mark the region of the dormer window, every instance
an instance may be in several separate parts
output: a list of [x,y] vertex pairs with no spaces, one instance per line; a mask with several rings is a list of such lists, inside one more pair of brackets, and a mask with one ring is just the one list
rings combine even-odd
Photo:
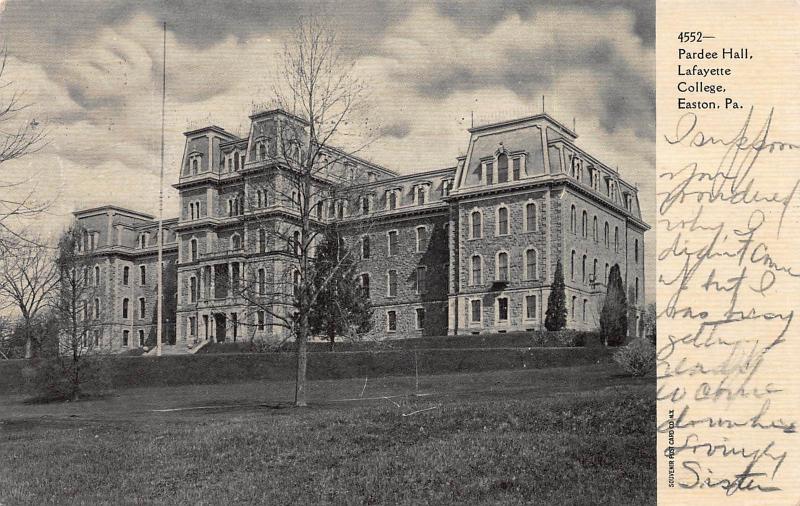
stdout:
[[149,234],[143,233],[139,235],[139,249],[143,249],[147,247],[147,243],[148,235]]
[[391,190],[386,190],[386,210],[393,210],[397,208],[397,200],[399,189],[395,189]]
[[368,172],[367,173],[367,178],[368,182],[373,182],[376,180],[376,176],[374,172],[370,171]]
[[443,180],[442,181],[442,187],[441,185],[442,196],[448,196],[450,193],[452,189],[453,184],[453,180],[451,179],[445,179]]
[[192,175],[194,175],[198,174],[198,160],[199,159],[195,158],[191,160],[191,165]]
[[361,210],[362,214],[366,215],[369,214],[371,206],[371,201],[372,197],[371,195],[361,196]]
[[505,153],[501,153],[497,159],[497,183],[504,183],[508,182],[508,157]]
[[259,160],[266,160],[267,156],[267,150],[266,146],[264,142],[259,142],[258,145],[257,149],[258,157]]
[[429,183],[420,183],[416,185],[415,184],[413,196],[414,198],[414,203],[417,205],[423,205],[429,200],[428,196],[430,185]]

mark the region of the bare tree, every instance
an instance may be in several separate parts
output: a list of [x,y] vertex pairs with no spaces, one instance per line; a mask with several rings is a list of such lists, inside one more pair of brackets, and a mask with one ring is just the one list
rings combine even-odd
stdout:
[[100,333],[97,323],[101,317],[100,294],[98,287],[98,277],[94,271],[92,256],[87,247],[86,234],[80,225],[74,224],[59,238],[56,262],[57,280],[55,290],[50,307],[58,326],[58,354],[59,368],[69,387],[69,397],[76,399],[80,396],[82,384],[86,382],[91,373],[90,365],[84,360],[99,345]]
[[46,145],[47,132],[35,118],[28,118],[24,116],[31,105],[24,101],[24,93],[17,91],[13,81],[8,79],[8,52],[4,46],[0,51],[0,226],[8,235],[20,237],[13,230],[11,221],[16,218],[28,218],[38,215],[46,209],[47,204],[34,200],[34,191],[29,185],[30,179],[15,180],[7,174],[3,174],[2,165],[7,162],[19,159],[39,151]]
[[[353,63],[338,46],[335,33],[325,20],[315,17],[307,17],[299,20],[293,39],[285,45],[281,66],[278,72],[280,83],[273,89],[276,99],[275,108],[286,112],[253,134],[251,158],[269,168],[260,177],[249,177],[240,194],[229,201],[229,214],[239,216],[253,244],[230,244],[231,249],[252,247],[262,253],[272,253],[273,262],[267,267],[250,266],[250,273],[238,268],[228,280],[224,272],[215,287],[230,291],[246,301],[251,318],[259,318],[255,326],[287,329],[285,339],[294,338],[297,361],[295,405],[306,406],[307,343],[310,336],[309,314],[314,310],[318,297],[347,259],[321,269],[314,264],[314,253],[328,222],[348,216],[354,206],[354,186],[371,164],[354,156],[367,142],[346,151],[331,144],[357,134],[359,139],[368,139],[370,135],[359,120],[359,113],[365,102],[364,85],[354,75]],[[286,210],[278,220],[270,209]],[[248,200],[245,213],[245,195]]]
[[58,280],[58,272],[53,256],[53,250],[38,237],[28,234],[20,234],[19,238],[13,236],[0,242],[0,297],[19,311],[25,342],[25,358],[32,358],[34,343],[38,339],[34,331],[36,321],[41,312],[45,308]]

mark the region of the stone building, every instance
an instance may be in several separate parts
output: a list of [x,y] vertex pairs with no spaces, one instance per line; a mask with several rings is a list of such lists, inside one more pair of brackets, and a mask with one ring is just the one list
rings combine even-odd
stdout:
[[[610,266],[618,264],[633,307],[632,333],[640,332],[639,314],[644,305],[644,232],[650,227],[642,221],[636,187],[621,179],[619,173],[576,146],[576,133],[544,113],[538,115],[471,128],[466,153],[451,167],[404,175],[331,148],[322,157],[330,164],[314,183],[318,188],[347,187],[347,192],[335,196],[331,191],[308,205],[317,224],[337,222],[358,262],[362,287],[369,293],[374,310],[373,338],[391,338],[543,329],[547,300],[558,260],[564,268],[569,329],[597,329]],[[242,139],[216,126],[188,131],[178,182],[181,208],[179,217],[164,222],[164,261],[177,263],[177,302],[174,352],[185,352],[206,341],[285,338],[289,331],[271,317],[290,311],[278,299],[268,312],[253,306],[241,287],[283,286],[289,298],[294,267],[284,239],[296,231],[301,199],[292,188],[290,152],[302,146],[303,120],[278,109],[252,114],[249,135]],[[149,315],[155,304],[156,221],[146,214],[110,206],[74,213],[93,239],[92,245],[106,296],[98,318],[103,349],[117,351],[139,345],[155,323]]]

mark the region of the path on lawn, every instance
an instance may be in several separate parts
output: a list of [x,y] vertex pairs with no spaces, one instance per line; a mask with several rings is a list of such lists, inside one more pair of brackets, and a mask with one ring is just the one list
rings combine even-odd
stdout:
[[[353,379],[309,381],[309,409],[347,409],[380,404],[397,406],[411,400],[419,409],[428,408],[444,402],[457,402],[459,398],[480,399],[509,399],[547,397],[566,392],[592,391],[616,386],[654,384],[652,378],[624,378],[613,364],[585,366],[424,376],[368,378]],[[134,388],[119,390],[102,399],[44,404],[27,404],[25,395],[0,396],[0,429],[21,425],[26,420],[49,424],[95,421],[106,422],[162,418],[173,419],[227,416],[255,410],[290,411],[294,382],[253,381],[241,383]]]

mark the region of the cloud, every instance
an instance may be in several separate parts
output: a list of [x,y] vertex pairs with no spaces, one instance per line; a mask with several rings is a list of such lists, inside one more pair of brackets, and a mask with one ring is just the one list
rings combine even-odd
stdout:
[[[229,1],[166,2],[162,0],[73,2],[66,8],[59,2],[10,0],[0,14],[0,29],[11,54],[9,74],[34,106],[27,113],[51,127],[50,145],[40,154],[3,166],[4,175],[46,174],[37,187],[46,198],[57,199],[48,223],[67,222],[73,209],[111,202],[155,213],[160,159],[162,20],[167,22],[166,184],[174,183],[182,154],[184,130],[212,123],[245,136],[253,104],[269,101],[276,78],[277,55],[298,16],[314,10],[329,16],[347,53],[356,59],[356,72],[370,87],[369,126],[381,136],[359,154],[403,173],[453,166],[467,146],[470,125],[538,113],[545,94],[547,112],[568,125],[575,117],[580,145],[639,185],[646,222],[654,219],[654,2],[630,0],[526,0],[406,2],[349,2]],[[177,193],[167,186],[166,215],[177,214]]]

